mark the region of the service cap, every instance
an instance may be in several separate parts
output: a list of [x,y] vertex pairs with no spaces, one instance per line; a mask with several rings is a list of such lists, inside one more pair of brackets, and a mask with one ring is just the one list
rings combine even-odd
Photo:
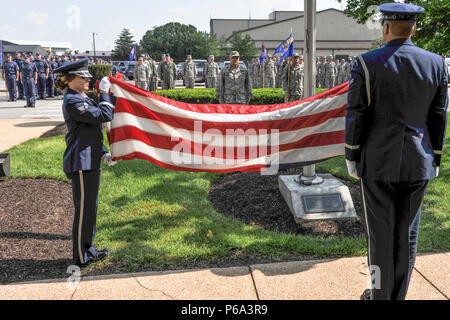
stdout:
[[382,15],[382,21],[388,20],[393,21],[416,21],[416,15],[424,12],[425,10],[424,8],[419,6],[407,3],[384,3],[378,7]]
[[86,58],[81,60],[68,63],[54,70],[55,73],[64,74],[74,74],[83,77],[87,77],[92,78],[93,76],[89,73],[88,69],[88,65],[89,59]]

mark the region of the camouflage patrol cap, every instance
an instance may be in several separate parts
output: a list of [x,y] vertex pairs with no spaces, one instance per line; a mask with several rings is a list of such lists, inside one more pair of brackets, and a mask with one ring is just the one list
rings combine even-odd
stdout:
[[210,54],[209,59],[214,58],[214,55],[211,55]]
[[271,54],[267,54],[267,58],[272,58],[272,55]]
[[294,58],[299,57],[300,57],[299,53],[298,52],[294,52],[293,56]]
[[191,55],[187,55],[187,59],[192,59],[192,56]]
[[230,57],[239,57],[240,56],[238,51],[232,51],[230,55]]

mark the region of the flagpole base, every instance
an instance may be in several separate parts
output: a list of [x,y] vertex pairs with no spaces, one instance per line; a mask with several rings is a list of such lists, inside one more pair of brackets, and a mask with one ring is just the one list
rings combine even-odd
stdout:
[[316,175],[312,177],[308,177],[303,175],[299,175],[295,180],[298,184],[306,186],[318,185],[323,183],[324,181],[324,179]]

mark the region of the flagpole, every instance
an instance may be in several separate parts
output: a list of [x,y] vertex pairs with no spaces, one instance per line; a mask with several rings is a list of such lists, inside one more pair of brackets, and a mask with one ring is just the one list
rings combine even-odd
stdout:
[[[316,0],[304,0],[305,22],[305,69],[305,75],[304,84],[305,88],[304,93],[305,93],[304,98],[310,97],[315,95],[315,79],[316,67],[315,63],[316,49]],[[298,178],[298,182],[305,185],[315,185],[323,183],[323,178],[317,176],[314,165],[303,167],[303,174]]]

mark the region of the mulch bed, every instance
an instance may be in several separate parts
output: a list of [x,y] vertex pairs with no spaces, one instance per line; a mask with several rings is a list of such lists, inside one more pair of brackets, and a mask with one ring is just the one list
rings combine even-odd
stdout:
[[[292,168],[279,171],[278,175],[268,176],[263,176],[258,173],[235,173],[224,176],[213,183],[210,188],[209,199],[217,210],[223,214],[237,219],[247,224],[257,226],[267,230],[298,235],[320,236],[324,238],[335,237],[357,237],[364,236],[364,230],[359,218],[347,220],[307,221],[297,223],[287,204],[279,191],[278,176],[283,175],[298,175],[302,173],[302,168]],[[360,218],[362,211],[362,203],[359,186],[341,179],[345,185],[349,187],[357,214]]]
[[[69,266],[73,264],[72,255],[72,238],[73,208],[71,184],[50,179],[7,179],[0,182],[0,284],[49,279],[66,278],[70,276],[66,271]],[[363,228],[359,220],[337,221],[323,221],[296,223],[278,189],[278,176],[262,176],[257,173],[234,173],[220,178],[211,184],[209,196],[210,200],[218,211],[225,215],[231,216],[247,224],[258,226],[266,230],[288,233],[296,235],[308,235],[324,237],[358,237],[363,235]],[[187,263],[170,269],[185,269],[215,267],[228,267],[281,261],[275,259],[255,257],[237,251],[212,263],[207,262]],[[95,269],[83,271],[83,275],[92,275],[130,271],[113,262],[100,270]],[[359,186],[343,181],[350,189],[357,212],[362,214]],[[64,124],[45,133],[41,137],[48,137],[64,134],[68,131]],[[283,261],[310,259],[305,256],[292,255],[283,258]],[[280,170],[281,175],[300,174],[301,169]],[[131,271],[151,271],[145,269]]]

